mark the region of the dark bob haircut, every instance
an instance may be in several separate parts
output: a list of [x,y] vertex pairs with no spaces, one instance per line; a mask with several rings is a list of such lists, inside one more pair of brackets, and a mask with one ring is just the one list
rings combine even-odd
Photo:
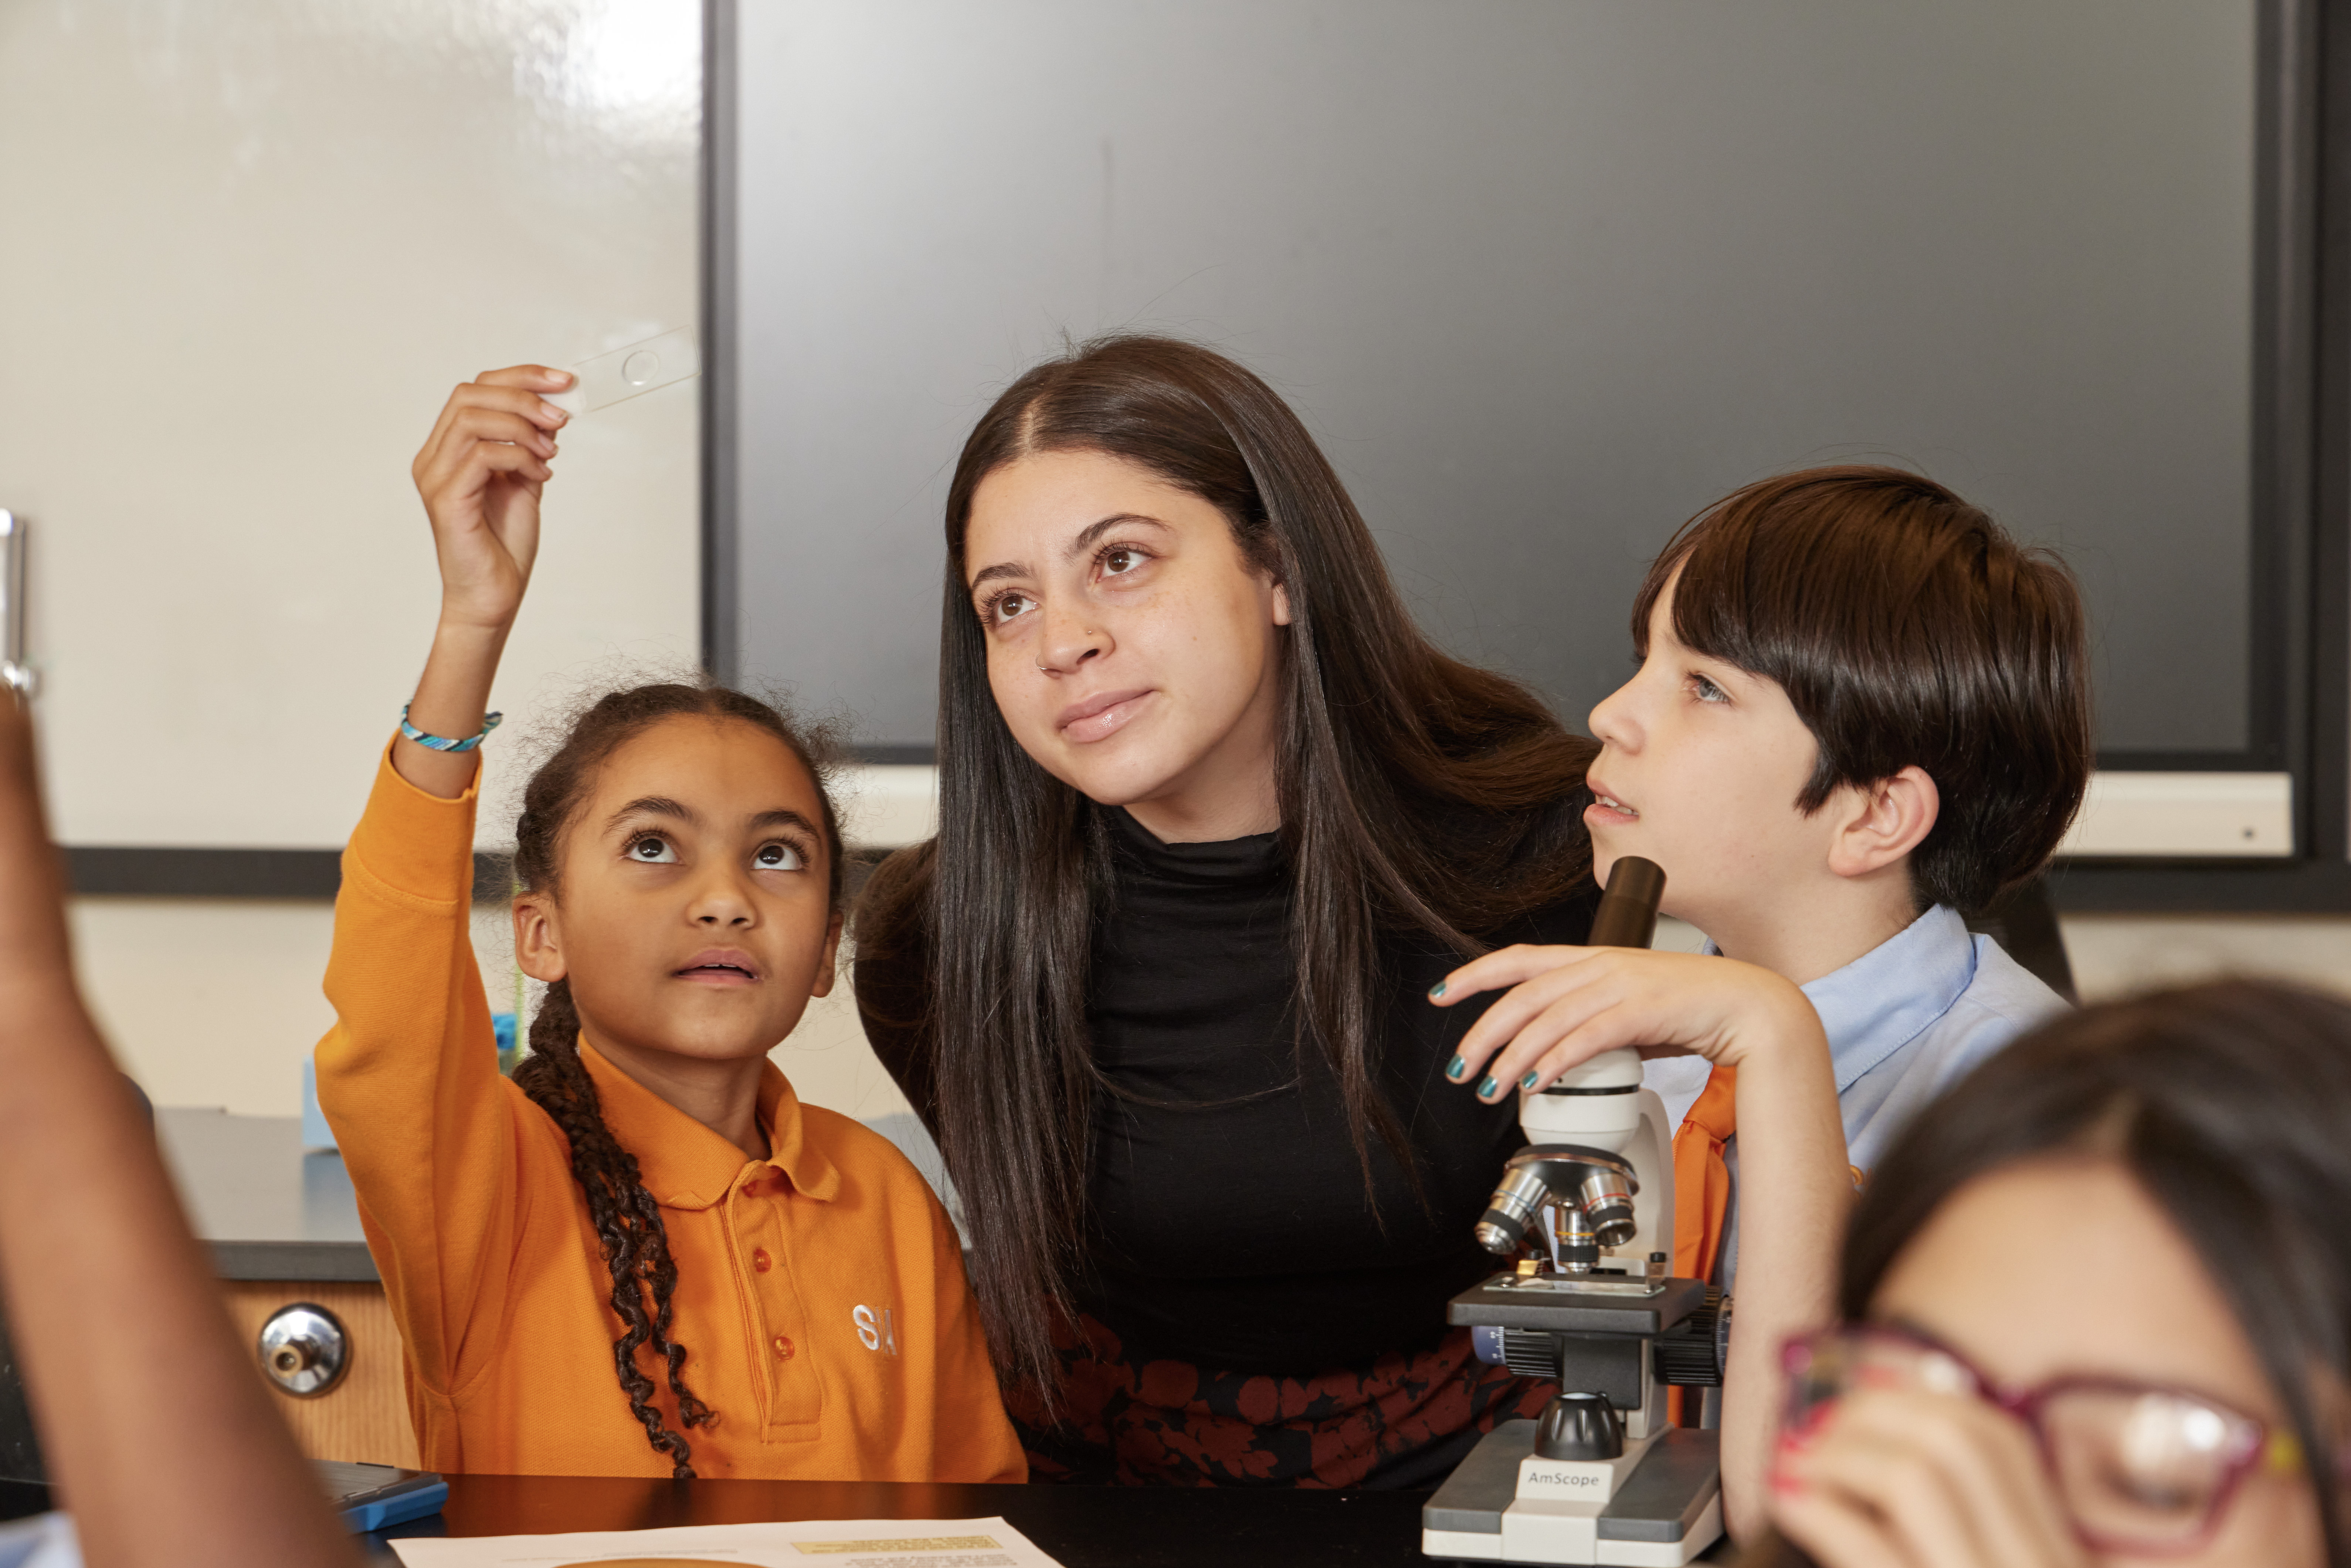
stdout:
[[2079,808],[2093,762],[2085,616],[2074,577],[2053,554],[2022,548],[1985,514],[1931,480],[1892,467],[1855,465],[1814,468],[1746,486],[1683,526],[1650,569],[1632,612],[1635,644],[1646,655],[1651,611],[1671,583],[1673,633],[1688,648],[1778,683],[1820,747],[1814,773],[1793,804],[1809,815],[1842,786],[1871,786],[1915,764],[1934,780],[1941,802],[1935,824],[1910,859],[1917,898],[1975,913],[2045,865]]

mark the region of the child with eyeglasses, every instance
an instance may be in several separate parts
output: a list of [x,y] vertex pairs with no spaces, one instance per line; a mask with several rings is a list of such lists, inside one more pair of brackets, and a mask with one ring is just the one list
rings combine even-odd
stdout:
[[2142,1563],[2304,1568],[2351,1566],[2345,1439],[2351,1389],[2351,1002],[2283,987],[2224,981],[2063,1016],[1990,1061],[1910,1127],[1880,1166],[1854,1214],[1840,1279],[1844,1325],[1788,1344],[1789,1396],[1768,1504],[1779,1538],[1759,1545],[1753,1563],[1826,1568],[2068,1568]]

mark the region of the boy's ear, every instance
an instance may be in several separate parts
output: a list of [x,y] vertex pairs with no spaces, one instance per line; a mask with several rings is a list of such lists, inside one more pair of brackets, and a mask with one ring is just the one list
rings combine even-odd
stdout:
[[517,966],[528,977],[549,984],[567,977],[569,966],[563,956],[553,901],[541,894],[524,894],[515,899],[511,908]]
[[838,947],[843,926],[843,916],[836,912],[830,921],[822,959],[811,990],[811,996],[820,998],[829,995],[835,982]]
[[1847,812],[1830,846],[1829,868],[1834,874],[1849,878],[1867,875],[1905,859],[1932,830],[1939,811],[1939,793],[1932,779],[1915,764],[1876,784],[1847,789]]

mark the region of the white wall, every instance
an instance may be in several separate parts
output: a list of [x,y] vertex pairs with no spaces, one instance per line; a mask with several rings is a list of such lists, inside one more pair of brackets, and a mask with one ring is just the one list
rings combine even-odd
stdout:
[[[322,903],[82,898],[73,904],[73,926],[83,982],[126,1065],[161,1104],[224,1104],[241,1114],[292,1115],[299,1109],[299,1063],[332,1019],[319,990],[331,926],[331,907]],[[2094,1001],[2141,987],[2228,972],[2275,975],[2351,992],[2351,916],[2166,916],[2099,915],[2066,917],[2063,930],[2084,997]],[[863,1040],[845,976],[832,997],[812,1003],[799,1028],[773,1054],[805,1100],[869,1121],[906,1111],[905,1103]],[[476,917],[476,940],[493,1001],[511,994],[511,973],[496,910]],[[1658,945],[1691,947],[1695,935],[1668,924]]]
[[331,927],[331,907],[322,902],[77,898],[69,912],[82,987],[123,1064],[156,1103],[168,1105],[221,1105],[245,1114],[296,1115],[300,1108],[300,1063],[332,1019],[320,990]]
[[2063,917],[2061,928],[2083,998],[2103,999],[2154,986],[2183,983],[2229,974],[2280,977],[2351,994],[2351,915],[2085,915]]
[[[332,906],[323,902],[85,897],[72,902],[71,924],[82,986],[124,1065],[159,1104],[220,1105],[243,1115],[295,1115],[300,1109],[300,1065],[333,1018],[320,990],[332,929]],[[864,1040],[845,972],[832,996],[812,1003],[801,1024],[773,1055],[805,1100],[869,1122],[909,1110]],[[476,911],[475,940],[493,1008],[507,1006],[514,980],[503,909]]]

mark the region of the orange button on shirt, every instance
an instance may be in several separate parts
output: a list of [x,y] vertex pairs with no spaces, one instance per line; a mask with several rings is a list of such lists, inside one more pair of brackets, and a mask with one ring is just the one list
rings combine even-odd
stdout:
[[[610,1278],[560,1133],[549,1116],[496,1071],[495,1038],[468,933],[475,794],[444,801],[402,780],[386,759],[344,860],[327,991],[340,1019],[317,1050],[319,1096],[351,1175],[366,1233],[405,1343],[409,1406],[427,1469],[492,1473],[668,1476],[671,1467],[632,1416],[614,1371]],[[951,1226],[923,1177],[889,1142],[839,1113],[802,1105],[772,1063],[766,1068],[758,1106],[774,1156],[760,1162],[643,1088],[582,1041],[581,1054],[611,1128],[660,1204],[677,1271],[673,1340],[685,1348],[686,1386],[719,1414],[716,1425],[683,1429],[663,1369],[648,1350],[637,1354],[668,1426],[686,1437],[699,1476],[788,1479],[1021,1481],[1026,1460],[1003,1411]]]

